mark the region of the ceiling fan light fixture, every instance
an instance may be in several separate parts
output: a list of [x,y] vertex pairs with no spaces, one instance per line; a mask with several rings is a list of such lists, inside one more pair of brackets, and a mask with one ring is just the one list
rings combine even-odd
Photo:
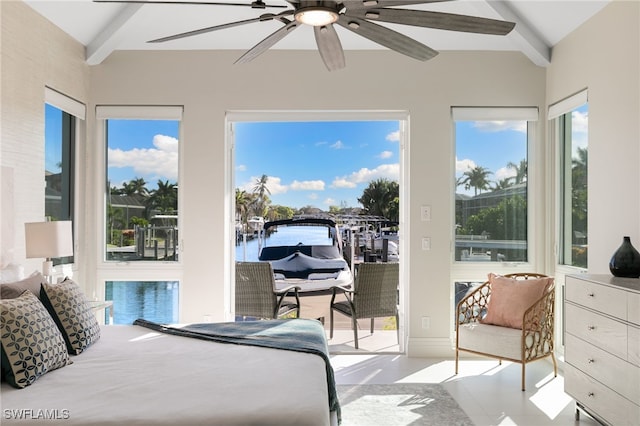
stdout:
[[314,7],[302,8],[295,12],[295,19],[301,23],[313,26],[325,26],[333,23],[338,20],[339,15],[334,9],[317,6],[312,6]]

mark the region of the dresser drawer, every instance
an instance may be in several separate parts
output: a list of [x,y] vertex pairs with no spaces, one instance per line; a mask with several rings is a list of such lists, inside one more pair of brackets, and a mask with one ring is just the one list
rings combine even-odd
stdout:
[[640,326],[640,294],[636,293],[628,293],[628,316],[627,320],[630,322]]
[[625,360],[627,359],[627,325],[618,321],[603,316],[572,304],[568,303],[565,306],[566,328],[566,332],[590,343]]
[[[636,366],[640,367],[640,328],[628,326],[628,361]],[[639,397],[640,399],[640,392]]]
[[565,296],[566,300],[607,314],[623,320],[627,320],[627,292],[614,288],[567,276],[565,286]]
[[634,413],[637,407],[626,399],[569,364],[565,364],[565,392],[583,405],[589,411],[605,420],[612,425],[630,425],[637,426],[634,417]]
[[627,362],[572,335],[567,334],[565,340],[565,361],[630,400],[634,401],[640,394],[640,369]]

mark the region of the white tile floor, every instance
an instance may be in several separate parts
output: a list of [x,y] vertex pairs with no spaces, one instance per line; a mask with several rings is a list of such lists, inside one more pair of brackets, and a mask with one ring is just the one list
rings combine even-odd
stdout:
[[544,360],[538,361],[527,365],[527,390],[523,393],[520,386],[521,368],[520,364],[505,362],[501,365],[495,360],[476,359],[462,360],[460,364],[460,375],[454,375],[454,361],[425,358],[411,358],[401,355],[349,354],[331,356],[337,384],[384,384],[405,382],[410,383],[441,383],[455,399],[475,424],[480,426],[491,425],[525,425],[529,426],[564,425],[593,426],[599,424],[582,412],[579,423],[575,421],[575,403],[563,390],[564,381],[560,369],[558,377],[554,378],[552,364]]

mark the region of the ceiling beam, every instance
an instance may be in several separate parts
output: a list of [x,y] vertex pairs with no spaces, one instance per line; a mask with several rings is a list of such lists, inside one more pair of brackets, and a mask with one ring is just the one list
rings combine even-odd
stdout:
[[132,3],[124,5],[121,11],[86,47],[86,60],[89,65],[95,65],[99,64],[105,59],[117,48],[122,35],[122,29],[125,25],[143,6],[143,4],[136,4]]
[[491,9],[499,14],[502,19],[516,23],[516,26],[508,36],[531,61],[535,64],[542,67],[547,67],[551,62],[551,46],[548,46],[544,40],[525,22],[521,19],[505,1],[488,0],[479,3],[486,3]]

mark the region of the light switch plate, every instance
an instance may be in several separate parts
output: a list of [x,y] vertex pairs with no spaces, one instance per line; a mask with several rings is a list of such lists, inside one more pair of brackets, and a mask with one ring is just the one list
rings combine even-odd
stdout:
[[425,205],[423,206],[421,206],[421,220],[424,221],[431,221],[431,206]]
[[423,237],[422,240],[422,250],[423,250],[427,251],[431,249],[431,244],[430,237]]

